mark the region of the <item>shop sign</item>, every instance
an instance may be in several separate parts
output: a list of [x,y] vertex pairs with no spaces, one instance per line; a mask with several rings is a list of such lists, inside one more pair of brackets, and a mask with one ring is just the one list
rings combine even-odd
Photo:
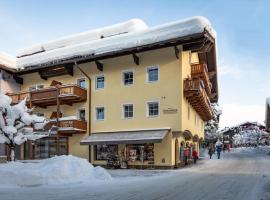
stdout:
[[163,109],[163,113],[166,114],[174,114],[178,112],[178,109],[174,108],[165,108],[167,109]]

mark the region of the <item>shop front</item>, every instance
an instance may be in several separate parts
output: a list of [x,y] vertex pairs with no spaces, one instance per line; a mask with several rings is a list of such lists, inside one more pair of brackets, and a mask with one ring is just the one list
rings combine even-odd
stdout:
[[91,145],[93,150],[93,157],[91,161],[93,164],[100,165],[107,165],[111,157],[118,158],[121,168],[150,168],[155,166],[155,144],[161,143],[164,138],[168,133],[170,129],[159,129],[157,130],[130,131],[113,132],[99,133],[94,133],[86,139],[80,142],[83,145]]

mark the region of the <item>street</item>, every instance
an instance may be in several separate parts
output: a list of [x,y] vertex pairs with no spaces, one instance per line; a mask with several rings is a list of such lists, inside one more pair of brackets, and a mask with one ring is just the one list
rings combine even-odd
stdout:
[[261,147],[256,149],[248,148],[237,149],[229,153],[222,154],[221,160],[216,159],[215,155],[211,161],[208,157],[199,161],[197,165],[176,170],[146,170],[142,171],[138,170],[110,170],[113,180],[94,185],[82,183],[81,184],[63,185],[55,187],[50,186],[10,189],[11,188],[0,189],[0,200],[12,200],[16,199],[27,200],[59,200],[78,199],[82,200],[97,199],[101,200],[105,199],[118,200],[123,199],[127,200],[144,199],[146,200],[151,199],[161,199],[210,200],[219,200],[223,199],[242,200],[265,200],[270,199],[270,163],[269,148]]

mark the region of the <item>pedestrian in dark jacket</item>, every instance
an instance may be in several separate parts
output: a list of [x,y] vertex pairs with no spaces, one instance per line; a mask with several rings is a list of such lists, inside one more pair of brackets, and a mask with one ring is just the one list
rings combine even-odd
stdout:
[[192,153],[192,157],[193,157],[194,164],[196,164],[198,157],[198,152],[194,149]]
[[189,150],[188,146],[187,146],[184,151],[185,163],[186,166],[188,163]]
[[210,145],[208,152],[208,153],[210,157],[211,160],[212,158],[212,156],[214,152],[214,150]]

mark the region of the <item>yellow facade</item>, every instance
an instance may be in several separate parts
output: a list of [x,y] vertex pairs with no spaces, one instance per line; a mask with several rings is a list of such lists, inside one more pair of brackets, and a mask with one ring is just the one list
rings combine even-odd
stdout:
[[[71,106],[65,105],[61,105],[60,109],[64,116],[78,115],[78,109],[84,108],[86,111],[86,120],[88,119],[88,115],[91,114],[91,130],[87,130],[87,133],[74,135],[69,138],[69,154],[89,159],[89,147],[80,145],[80,141],[88,136],[90,131],[92,133],[105,132],[111,132],[123,130],[150,129],[169,127],[171,130],[166,136],[161,143],[154,143],[154,150],[155,154],[154,159],[155,166],[174,166],[176,161],[175,156],[175,141],[177,138],[179,146],[183,142],[187,142],[181,134],[175,136],[176,131],[180,133],[187,130],[191,132],[193,136],[197,134],[200,138],[204,138],[204,122],[185,98],[183,94],[183,80],[191,76],[191,63],[198,63],[198,56],[190,51],[180,51],[178,60],[174,54],[174,50],[173,47],[149,51],[139,54],[140,62],[139,67],[134,63],[133,59],[130,55],[107,59],[102,61],[104,67],[102,72],[98,70],[94,62],[79,65],[91,78],[91,109],[89,109],[89,99],[83,103],[76,103]],[[73,83],[77,83],[77,79],[84,78],[84,75],[74,66],[74,76],[67,75],[50,78],[46,80],[41,79],[38,73],[34,73],[23,75],[24,83],[22,86],[22,91],[27,90],[31,86],[39,84],[49,87],[52,81],[56,80],[66,84]],[[147,101],[158,101],[160,108],[159,117],[147,117]],[[159,70],[159,81],[152,83],[147,83],[147,68],[151,66],[158,66]],[[122,105],[126,103],[132,103],[134,106],[134,115],[133,119],[123,119]],[[126,70],[132,70],[134,73],[134,83],[130,86],[124,86],[122,80],[122,73]],[[95,80],[97,75],[104,75],[105,79],[105,89],[95,90]],[[43,113],[49,118],[52,112],[56,110],[56,106],[49,106],[46,108],[36,108],[35,112]],[[96,120],[95,108],[101,106],[105,108],[105,119],[101,121]],[[94,148],[92,148],[91,162],[95,164],[106,164],[106,161],[94,161]],[[86,91],[90,93],[88,81],[86,77]],[[165,111],[172,108],[175,112],[171,113]],[[122,150],[120,144],[118,151]],[[189,142],[193,143],[191,139]]]

